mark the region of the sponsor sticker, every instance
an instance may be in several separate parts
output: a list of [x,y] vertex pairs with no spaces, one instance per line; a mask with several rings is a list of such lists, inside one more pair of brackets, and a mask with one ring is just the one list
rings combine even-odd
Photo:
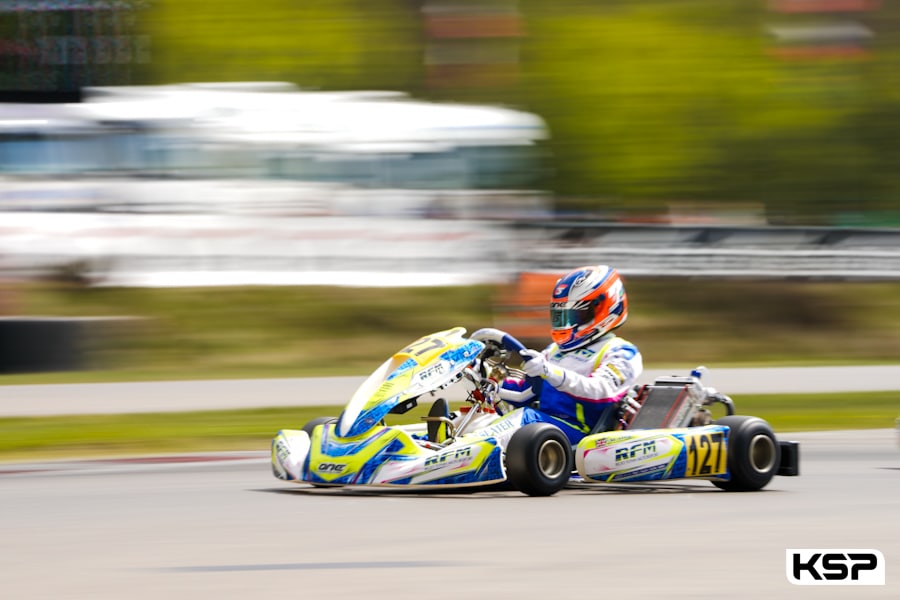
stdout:
[[684,436],[684,442],[687,448],[687,462],[684,474],[689,477],[702,477],[726,474],[726,453],[725,434],[721,431],[702,431]]
[[281,461],[286,461],[290,455],[290,451],[285,442],[280,439],[278,439],[275,444],[275,451],[277,458]]
[[632,472],[650,467],[667,466],[672,458],[677,456],[682,444],[672,436],[662,435],[649,438],[641,436],[628,437],[611,436],[597,441],[594,448],[589,448],[585,450],[582,458],[585,472],[589,477],[616,472],[621,473],[627,471]]
[[795,585],[885,585],[886,577],[885,558],[879,550],[871,549],[786,549],[786,574],[789,582]]
[[468,462],[472,455],[472,447],[465,447],[441,453],[434,456],[427,458],[423,466],[427,470],[437,467],[451,465],[458,465]]
[[323,473],[341,473],[346,468],[346,464],[332,463],[321,463],[316,466],[316,471]]
[[421,384],[434,377],[443,375],[447,370],[447,364],[444,362],[439,362],[425,369],[418,373],[417,378]]

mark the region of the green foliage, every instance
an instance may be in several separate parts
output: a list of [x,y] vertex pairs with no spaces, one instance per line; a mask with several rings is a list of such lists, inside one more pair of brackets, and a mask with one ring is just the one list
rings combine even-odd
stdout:
[[543,10],[532,19],[529,60],[527,66],[538,112],[546,116],[553,131],[561,193],[590,193],[637,199],[651,197],[670,199],[697,197],[704,189],[698,182],[705,166],[714,161],[721,143],[754,128],[754,114],[746,108],[758,104],[761,93],[759,63],[764,59],[757,44],[746,44],[747,34],[738,27],[720,29],[685,18],[698,11],[682,3],[669,3],[666,8],[641,4],[628,9],[619,4],[617,9],[597,10],[590,14],[573,13],[561,8]]
[[[51,417],[0,418],[0,460],[28,459],[74,456],[95,456],[198,451],[267,450],[271,440],[280,429],[301,429],[305,423],[316,417],[341,415],[342,406],[320,406],[316,407],[266,408],[244,410],[133,414],[87,415],[72,415]],[[429,405],[422,405],[403,415],[387,415],[386,424],[415,423],[428,412]]]
[[896,168],[900,127],[900,6],[886,2],[875,12],[853,17],[874,32],[868,57],[858,58],[783,59],[776,55],[781,43],[771,34],[771,27],[845,22],[846,16],[777,14],[760,0],[606,0],[602,2],[519,0],[527,35],[520,41],[520,81],[516,84],[427,89],[424,80],[426,44],[420,3],[401,0],[262,0],[250,4],[236,1],[159,0],[141,18],[141,28],[152,36],[153,61],[144,77],[148,82],[285,80],[313,89],[395,88],[440,99],[514,104],[545,117],[551,130],[552,176],[545,186],[557,193],[562,207],[621,212],[667,209],[673,201],[764,204],[771,219],[787,222],[900,223],[900,177]]
[[[94,371],[4,376],[0,384],[133,380],[340,375],[369,373],[390,355],[423,335],[458,325],[471,330],[495,325],[496,289],[491,286],[383,289],[315,287],[128,289],[35,285],[18,290],[16,305],[26,315],[138,317],[123,324],[117,335],[102,339],[90,361]],[[620,333],[641,347],[646,368],[773,364],[777,365],[895,363],[900,345],[900,283],[831,283],[817,282],[653,280],[629,279],[630,317]],[[524,341],[536,348],[549,343],[549,337]]]
[[776,431],[809,431],[850,429],[893,428],[896,420],[900,415],[900,392],[869,393],[770,395],[752,395],[735,398],[738,413],[759,416],[770,422]]
[[[275,408],[229,411],[15,418],[0,418],[0,460],[28,460],[156,453],[239,450],[244,451],[267,451],[272,437],[281,429],[299,429],[312,418],[325,415],[338,416],[341,406],[318,407]],[[854,394],[743,396],[735,399],[739,413],[766,418],[777,432],[853,429],[891,428],[900,411],[900,394],[893,392]],[[421,406],[403,416],[390,415],[388,424],[414,423],[427,412],[427,406]]]
[[767,26],[798,24],[766,10],[765,3],[692,1],[672,2],[608,2],[590,10],[574,3],[527,3],[531,22],[527,59],[532,106],[549,121],[558,173],[556,189],[563,194],[590,198],[589,204],[613,209],[660,208],[675,200],[752,201],[767,205],[772,215],[817,214],[895,207],[899,182],[894,170],[885,170],[882,164],[896,154],[896,144],[874,130],[886,127],[897,132],[899,112],[881,104],[890,93],[879,83],[880,75],[893,71],[897,52],[886,32],[879,33],[886,41],[868,61],[842,59],[797,61],[776,58],[777,43],[765,34]]
[[146,78],[153,83],[208,81],[289,81],[308,89],[408,89],[414,84],[420,66],[416,48],[418,34],[416,16],[402,0],[382,0],[378,2],[363,2],[358,0],[259,0],[250,3],[239,0],[159,0],[142,16],[141,26],[153,39],[153,60]]
[[684,280],[628,280],[630,316],[621,333],[639,345],[648,368],[661,364],[806,364],[840,364],[874,362],[897,362],[900,345],[900,283],[752,281],[701,281]]
[[[140,317],[121,335],[114,336],[102,343],[93,362],[113,371],[96,377],[119,379],[199,378],[321,375],[369,372],[394,352],[426,333],[460,325],[473,330],[490,323],[492,292],[490,287],[454,288],[385,288],[275,287],[245,288],[145,289],[87,288],[68,286],[31,286],[18,293],[20,308],[28,314],[72,316],[114,315]],[[6,383],[40,380],[59,381],[52,374],[6,378]],[[75,374],[72,380],[84,380]]]

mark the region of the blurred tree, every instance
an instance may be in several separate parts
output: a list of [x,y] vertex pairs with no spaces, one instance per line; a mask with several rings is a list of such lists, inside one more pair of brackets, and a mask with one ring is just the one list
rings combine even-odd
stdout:
[[239,0],[156,0],[142,18],[142,27],[152,38],[152,61],[144,76],[148,83],[211,81],[289,81],[309,89],[379,89],[405,90],[416,87],[422,69],[418,38],[419,26],[417,13],[410,10],[410,0],[379,0],[375,2],[360,0],[262,0],[251,2]]
[[607,1],[600,4],[561,0],[553,3],[525,0],[529,31],[524,62],[528,86],[524,91],[529,107],[548,119],[557,175],[552,187],[563,195],[562,201],[572,207],[620,210],[662,210],[674,200],[759,202],[766,205],[771,216],[789,220],[830,220],[835,212],[897,209],[897,169],[886,168],[897,154],[898,116],[894,100],[897,74],[896,7],[856,17],[875,29],[875,47],[867,55],[791,61],[778,57],[775,41],[764,33],[782,17],[771,13],[766,2],[751,0]]
[[569,2],[528,6],[530,38],[526,63],[530,78],[527,93],[537,111],[547,118],[552,132],[558,173],[557,189],[562,193],[580,197],[608,199],[609,207],[660,208],[672,199],[733,199],[735,186],[717,189],[731,180],[719,168],[723,148],[759,134],[761,108],[767,101],[771,71],[759,31],[759,11],[746,2],[653,2],[631,3],[613,1],[591,8]]
[[[859,215],[900,215],[900,173],[895,167],[900,149],[900,3],[879,3],[875,12],[852,15],[777,15],[766,0],[517,0],[509,0],[522,23],[517,80],[504,85],[425,88],[424,0],[260,0],[250,3],[233,0],[156,0],[142,17],[142,26],[152,37],[152,61],[145,75],[146,82],[284,80],[312,89],[395,89],[440,99],[513,104],[541,115],[550,125],[554,178],[545,185],[558,194],[562,207],[614,211],[660,211],[677,201],[764,203],[772,217],[787,221],[873,220]],[[780,55],[772,26],[810,22],[858,22],[873,33],[860,55],[788,59]]]

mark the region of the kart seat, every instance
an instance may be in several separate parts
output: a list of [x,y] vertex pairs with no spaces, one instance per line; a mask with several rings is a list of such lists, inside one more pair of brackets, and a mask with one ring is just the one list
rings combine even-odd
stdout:
[[590,431],[589,435],[591,435],[615,429],[619,422],[620,414],[620,408],[618,403],[610,403],[605,407],[597,421]]
[[427,426],[427,436],[429,441],[440,444],[446,441],[449,436],[447,420],[448,422],[450,417],[449,404],[445,398],[438,398],[432,405],[428,413]]

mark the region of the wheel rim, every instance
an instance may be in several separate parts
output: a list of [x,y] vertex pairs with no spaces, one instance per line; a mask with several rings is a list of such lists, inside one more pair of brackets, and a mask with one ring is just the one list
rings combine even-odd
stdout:
[[751,441],[749,451],[751,465],[756,472],[763,473],[767,472],[774,467],[776,458],[776,448],[775,443],[770,436],[758,434]]
[[548,440],[543,442],[539,450],[538,457],[538,465],[541,472],[547,478],[554,479],[560,476],[565,471],[567,464],[566,450],[560,442],[556,440]]

